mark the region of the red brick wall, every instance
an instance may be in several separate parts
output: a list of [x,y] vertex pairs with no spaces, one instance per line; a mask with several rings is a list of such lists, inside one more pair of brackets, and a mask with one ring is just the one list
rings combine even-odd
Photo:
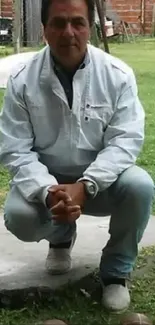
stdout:
[[111,3],[113,8],[117,13],[122,20],[127,21],[127,22],[132,24],[132,28],[134,33],[138,33],[144,31],[145,35],[146,34],[150,34],[152,29],[152,22],[153,8],[153,4],[155,4],[155,0],[145,0],[145,12],[144,16],[145,22],[144,30],[141,27],[140,18],[142,13],[141,8],[141,0],[127,0],[129,1],[123,0],[111,0]]
[[1,16],[4,17],[12,17],[13,13],[13,0],[1,0]]

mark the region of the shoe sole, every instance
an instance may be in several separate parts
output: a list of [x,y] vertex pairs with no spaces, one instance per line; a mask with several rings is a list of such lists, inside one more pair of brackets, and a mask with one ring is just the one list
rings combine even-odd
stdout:
[[108,309],[108,308],[103,305],[105,304],[102,304],[103,307],[108,314],[116,315],[120,315],[124,313],[128,310],[129,306],[123,309],[117,311],[110,309]]
[[62,271],[63,270],[54,270],[56,271],[52,270],[53,271],[47,270],[47,273],[54,276],[58,275],[62,275],[66,274],[70,272],[72,268],[72,265],[71,267]]

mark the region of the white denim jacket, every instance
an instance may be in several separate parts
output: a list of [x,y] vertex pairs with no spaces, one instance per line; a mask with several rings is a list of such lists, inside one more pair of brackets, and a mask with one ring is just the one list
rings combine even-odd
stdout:
[[119,175],[126,169],[134,164],[143,144],[144,136],[144,112],[138,97],[135,78],[132,70],[125,63],[95,47],[88,45],[89,61],[85,68],[77,71],[73,80],[73,104],[71,110],[63,88],[52,68],[49,45],[37,53],[31,60],[14,71],[9,79],[0,120],[1,135],[0,140],[0,163],[4,164],[13,175],[11,186],[16,186],[25,198],[30,201],[45,201],[48,187],[57,183],[55,174],[69,175],[92,180],[97,184],[99,191],[103,191],[116,181]]

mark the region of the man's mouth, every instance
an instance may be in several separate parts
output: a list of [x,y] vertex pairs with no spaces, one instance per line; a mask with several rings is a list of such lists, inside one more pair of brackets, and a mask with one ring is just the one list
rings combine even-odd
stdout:
[[61,44],[61,47],[66,48],[76,47],[76,44]]

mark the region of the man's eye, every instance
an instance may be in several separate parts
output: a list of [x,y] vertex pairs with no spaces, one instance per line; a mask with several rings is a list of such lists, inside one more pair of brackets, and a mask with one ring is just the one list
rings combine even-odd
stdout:
[[[68,22],[66,19],[58,18],[59,17],[55,18],[50,22],[50,27],[58,29],[64,29],[66,26]],[[78,18],[74,18],[70,21],[72,26],[76,28],[85,27],[86,25],[86,23],[84,19]]]
[[61,29],[65,28],[66,24],[66,21],[62,19],[55,19],[51,22],[50,26],[56,28]]
[[77,26],[81,27],[84,26],[82,27],[86,26],[86,24],[84,20],[80,19],[73,19],[72,21],[72,25],[75,26],[79,27]]

